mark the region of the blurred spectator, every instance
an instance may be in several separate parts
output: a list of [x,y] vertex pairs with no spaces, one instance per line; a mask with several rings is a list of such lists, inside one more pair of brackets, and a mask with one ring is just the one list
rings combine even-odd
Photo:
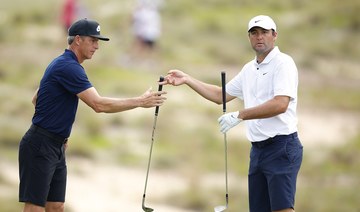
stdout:
[[77,7],[76,0],[65,0],[65,4],[64,2],[62,13],[61,20],[64,27],[65,31],[67,31],[69,27],[70,27],[72,23],[77,17],[76,13],[77,9]]
[[86,18],[88,18],[89,15],[86,9],[83,5],[79,0],[63,0],[65,1],[63,5],[61,17],[61,21],[63,26],[66,33],[73,22],[79,19]]
[[159,8],[162,4],[158,1],[140,0],[137,5],[133,13],[132,18],[132,27],[135,38],[133,49],[134,56],[136,57],[145,58],[149,57],[152,52],[153,52],[157,42],[161,34],[161,17],[159,13]]

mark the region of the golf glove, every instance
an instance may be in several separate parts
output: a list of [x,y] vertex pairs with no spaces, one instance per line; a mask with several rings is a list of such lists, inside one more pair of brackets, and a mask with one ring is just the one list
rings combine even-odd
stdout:
[[220,130],[222,133],[226,133],[228,130],[237,125],[243,120],[238,118],[239,113],[238,111],[236,112],[227,113],[221,116],[218,120],[218,121],[220,125]]

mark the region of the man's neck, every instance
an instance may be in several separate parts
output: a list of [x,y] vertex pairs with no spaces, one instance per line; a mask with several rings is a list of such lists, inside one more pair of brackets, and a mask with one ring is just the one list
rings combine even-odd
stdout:
[[256,56],[256,60],[258,64],[262,63],[267,56],[274,48],[273,46],[270,50],[263,52],[260,53],[259,51]]
[[75,55],[77,59],[80,64],[85,60],[81,58],[79,53],[76,48],[75,48],[71,45],[69,45],[68,48],[68,50],[72,51]]

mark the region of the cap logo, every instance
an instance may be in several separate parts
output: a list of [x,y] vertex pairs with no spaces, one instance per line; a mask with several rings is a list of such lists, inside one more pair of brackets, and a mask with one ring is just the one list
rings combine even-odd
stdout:
[[255,23],[257,23],[261,21],[262,20],[256,20]]
[[100,25],[98,25],[96,29],[97,32],[100,32]]

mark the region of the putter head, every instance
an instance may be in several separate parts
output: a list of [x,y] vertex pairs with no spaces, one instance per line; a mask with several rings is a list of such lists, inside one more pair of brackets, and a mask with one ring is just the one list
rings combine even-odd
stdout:
[[218,206],[214,207],[214,212],[221,212],[226,210],[227,208],[227,206],[219,205],[221,206]]

